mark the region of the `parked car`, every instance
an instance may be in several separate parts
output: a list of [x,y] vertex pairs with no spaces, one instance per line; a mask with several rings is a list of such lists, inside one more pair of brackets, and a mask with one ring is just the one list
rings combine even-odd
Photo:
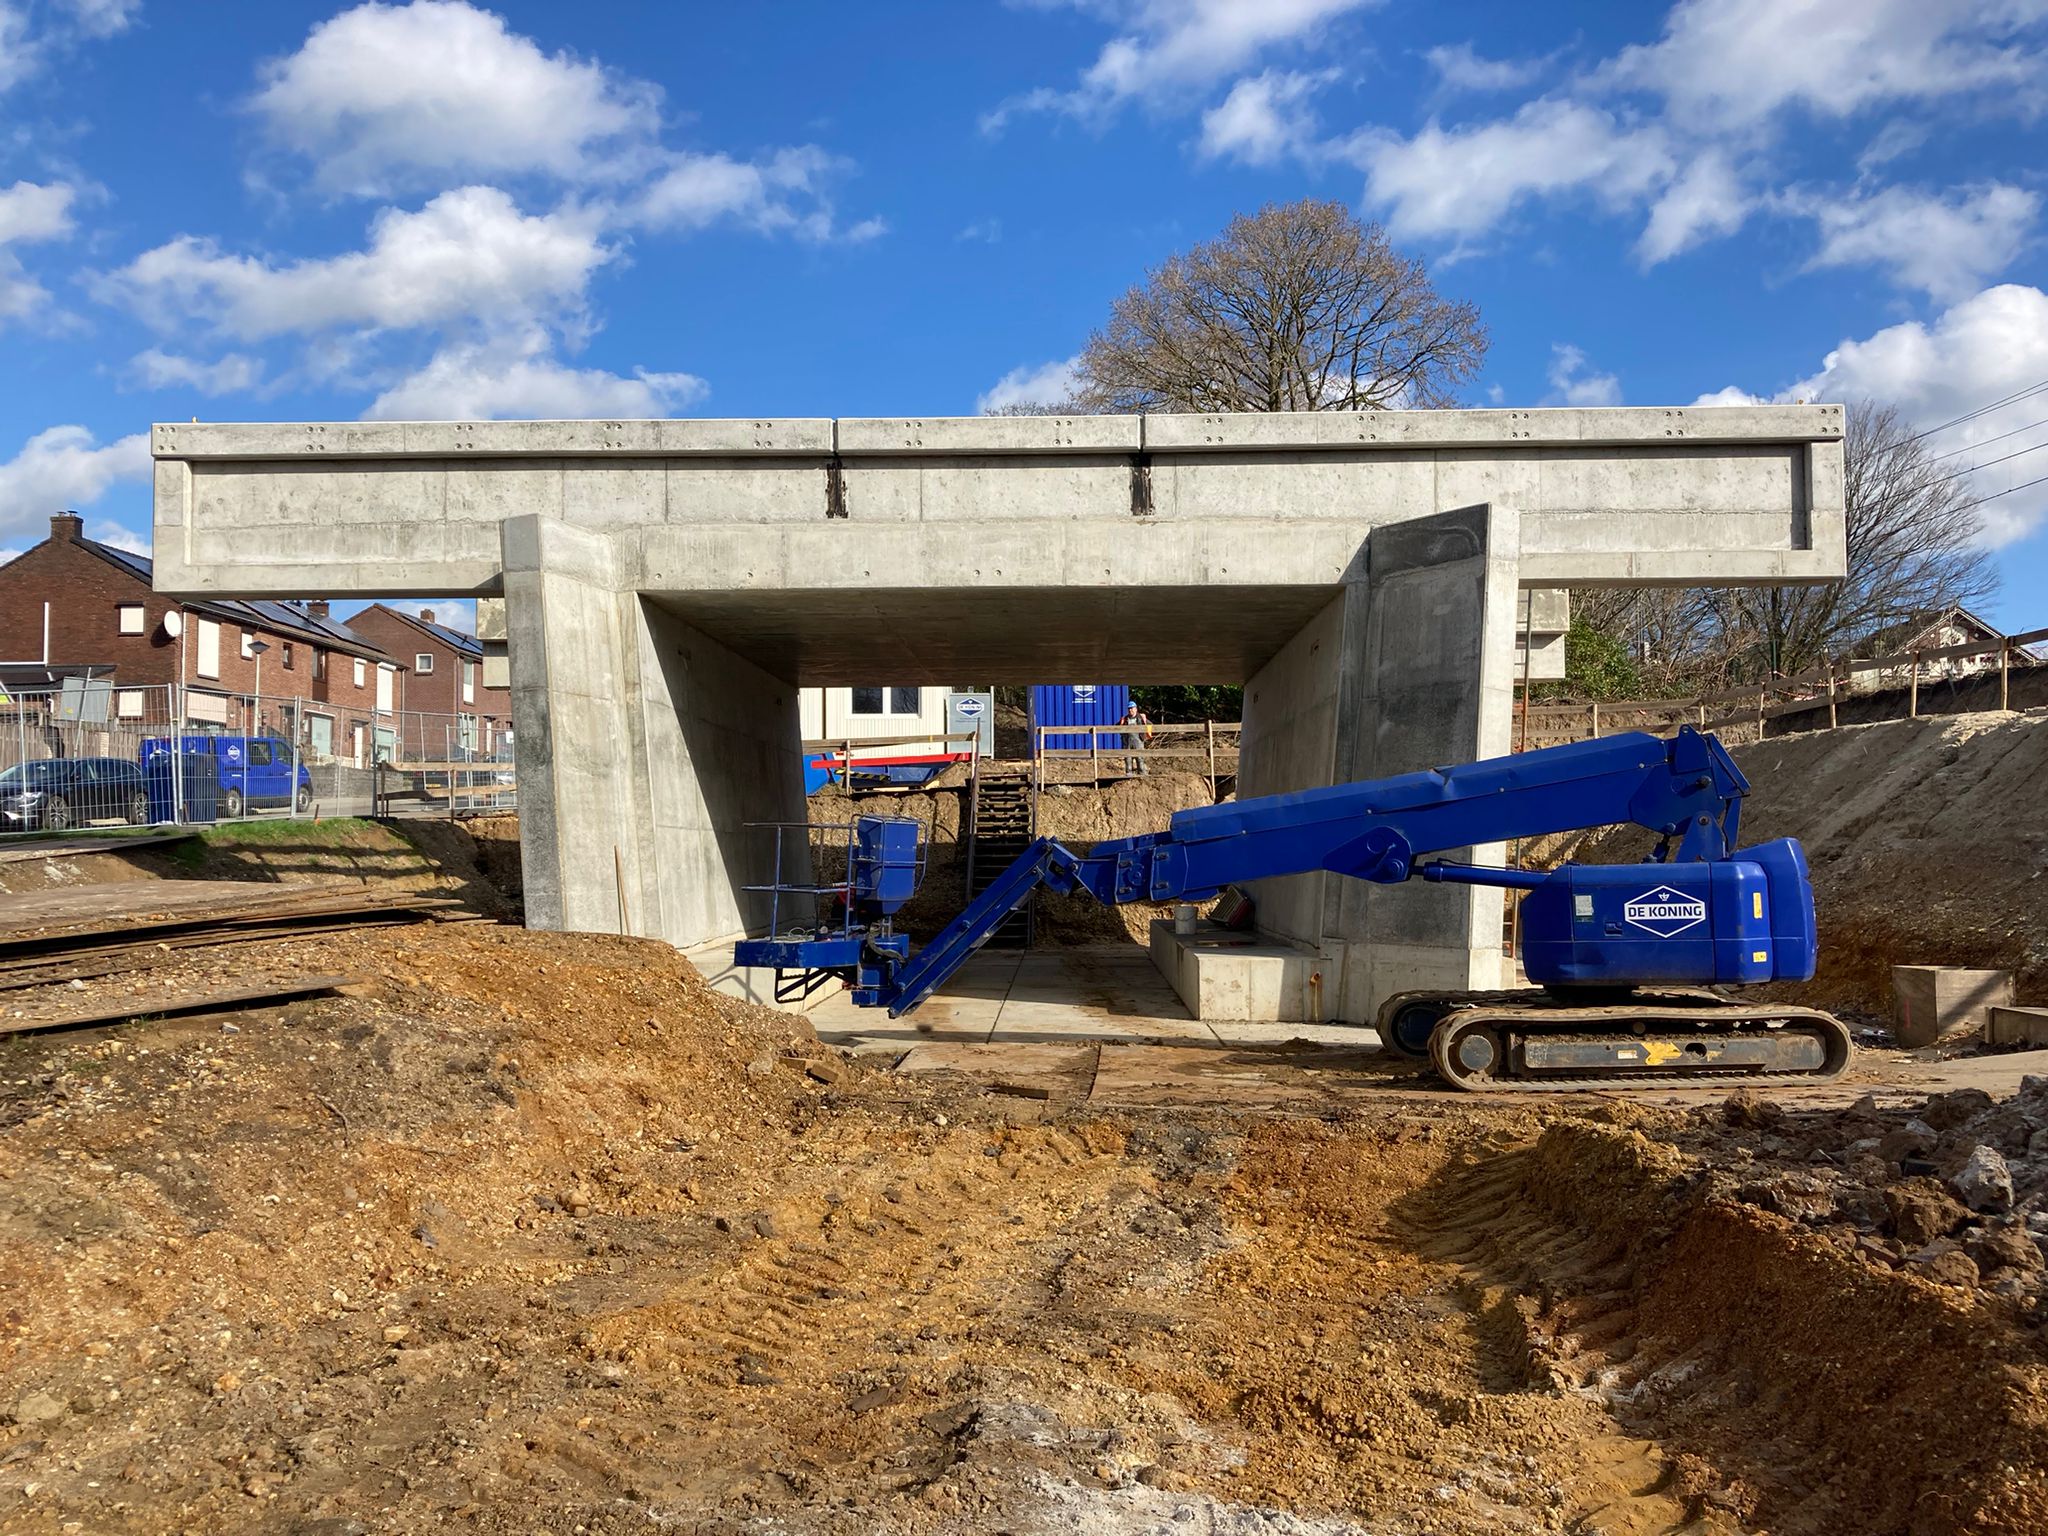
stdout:
[[310,809],[314,799],[310,768],[300,759],[295,794],[292,767],[294,759],[290,743],[279,737],[196,734],[177,738],[149,738],[142,743],[141,758],[143,764],[174,751],[214,757],[219,789],[218,815],[227,820],[242,817],[248,809],[294,806],[302,812]]
[[150,806],[142,771],[136,763],[110,756],[41,760],[13,766],[0,773],[0,829],[62,831],[91,822],[117,819],[138,826],[150,822]]

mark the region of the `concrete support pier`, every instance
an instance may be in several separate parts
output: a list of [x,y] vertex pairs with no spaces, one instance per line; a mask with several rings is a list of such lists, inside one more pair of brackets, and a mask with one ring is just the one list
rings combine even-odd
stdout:
[[[1408,771],[1507,751],[1521,593],[1591,584],[1816,582],[1845,567],[1839,406],[1132,417],[588,422],[165,424],[154,428],[157,586],[183,596],[475,595],[488,600],[493,666],[501,632],[514,707],[529,920],[538,926],[658,935],[717,970],[733,938],[763,931],[774,833],[748,824],[803,819],[796,691],[800,685],[1125,682],[1248,683],[1241,789],[1246,796]],[[1266,939],[1312,957],[1312,991],[1329,1017],[1364,1020],[1387,992],[1414,985],[1492,985],[1499,977],[1499,897],[1473,887],[1374,887],[1313,874],[1264,883],[1256,893]]]

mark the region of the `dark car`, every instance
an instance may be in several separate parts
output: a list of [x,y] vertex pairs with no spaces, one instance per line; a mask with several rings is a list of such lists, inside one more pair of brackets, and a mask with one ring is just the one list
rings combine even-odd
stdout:
[[40,829],[57,832],[96,821],[117,820],[140,826],[150,821],[150,803],[141,769],[137,763],[109,756],[32,761],[0,771],[0,830]]

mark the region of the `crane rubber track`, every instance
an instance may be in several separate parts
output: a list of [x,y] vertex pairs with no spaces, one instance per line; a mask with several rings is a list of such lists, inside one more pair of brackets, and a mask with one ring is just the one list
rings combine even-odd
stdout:
[[[1416,989],[1393,994],[1377,1010],[1375,1026],[1384,1047],[1417,1061],[1431,1059],[1430,1038],[1437,1023],[1455,1012],[1481,1007],[1506,1008],[1535,1015],[1570,1006],[1548,993],[1526,987],[1512,990],[1466,991],[1439,989]],[[1635,990],[1629,994],[1627,1008],[1631,1013],[1645,1006],[1663,1006],[1724,1008],[1730,1005],[1723,995],[1701,987],[1661,986]],[[1410,1011],[1415,1016],[1408,1021],[1402,1017]]]
[[1463,1091],[1556,1092],[1644,1088],[1726,1088],[1751,1083],[1826,1083],[1842,1076],[1854,1052],[1849,1029],[1832,1015],[1804,1007],[1728,1002],[1704,994],[1689,1002],[1639,1000],[1604,1006],[1541,1005],[1500,1003],[1496,994],[1445,1015],[1432,1034],[1430,1056],[1440,1077]]

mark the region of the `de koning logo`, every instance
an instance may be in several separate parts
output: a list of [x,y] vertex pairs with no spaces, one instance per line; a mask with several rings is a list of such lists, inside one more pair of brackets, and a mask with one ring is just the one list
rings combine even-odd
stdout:
[[1624,917],[1627,923],[1661,937],[1670,937],[1704,921],[1708,912],[1704,902],[1666,886],[1660,886],[1627,901],[1624,907]]

